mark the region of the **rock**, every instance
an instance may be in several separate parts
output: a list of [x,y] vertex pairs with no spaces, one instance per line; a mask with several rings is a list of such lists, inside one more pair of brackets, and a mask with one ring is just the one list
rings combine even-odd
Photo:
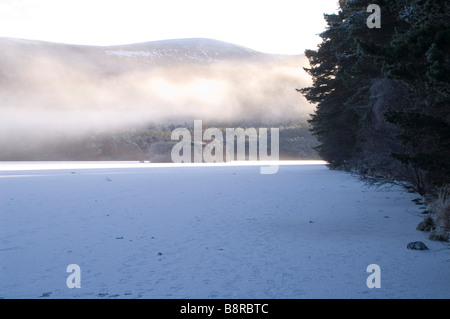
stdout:
[[436,227],[433,220],[430,216],[428,216],[421,222],[420,222],[416,228],[416,230],[423,231],[431,231],[435,229]]
[[424,243],[420,241],[415,241],[417,242],[412,242],[408,243],[407,248],[407,249],[416,250],[427,250],[429,249]]
[[430,233],[429,238],[430,240],[437,241],[448,241],[449,239],[449,234],[441,231],[438,231],[434,230]]

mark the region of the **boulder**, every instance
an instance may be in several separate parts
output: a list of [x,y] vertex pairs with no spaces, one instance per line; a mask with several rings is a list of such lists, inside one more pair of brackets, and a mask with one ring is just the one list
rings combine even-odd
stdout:
[[420,241],[415,241],[417,242],[412,242],[408,243],[407,248],[407,249],[416,250],[427,250],[429,249],[424,243]]

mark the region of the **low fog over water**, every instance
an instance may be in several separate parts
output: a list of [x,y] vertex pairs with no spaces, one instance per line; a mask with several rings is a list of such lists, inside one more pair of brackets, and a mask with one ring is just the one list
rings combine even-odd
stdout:
[[309,85],[310,81],[303,69],[307,62],[304,56],[288,56],[264,54],[253,50],[214,40],[200,39],[170,40],[110,47],[78,46],[4,38],[0,42],[0,147],[10,150],[16,147],[33,147],[50,141],[79,138],[95,134],[142,128],[149,124],[180,124],[198,119],[212,123],[259,125],[279,124],[305,121],[314,108],[294,89]]

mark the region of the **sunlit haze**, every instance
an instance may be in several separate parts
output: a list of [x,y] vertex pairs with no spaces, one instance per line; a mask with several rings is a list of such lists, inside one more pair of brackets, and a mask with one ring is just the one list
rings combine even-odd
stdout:
[[[299,135],[305,150],[311,150],[315,142],[307,130],[307,121],[315,108],[296,89],[310,86],[311,79],[304,69],[308,62],[303,54],[305,49],[315,49],[319,42],[318,34],[325,30],[323,14],[335,12],[338,0],[322,0],[307,2],[297,0],[227,1],[195,0],[189,1],[97,0],[93,1],[81,0],[0,0],[0,67],[1,71],[0,104],[0,159],[74,159],[99,159],[104,157],[103,145],[107,134],[116,143],[121,135],[133,148],[148,149],[134,140],[135,129],[148,135],[143,141],[150,145],[167,138],[160,126],[187,125],[201,119],[207,126],[222,127],[239,127],[243,125],[257,127],[274,127],[292,125]],[[130,151],[117,147],[126,155],[123,159],[131,158]],[[156,134],[148,129],[162,130]],[[29,40],[53,42],[42,43]]]
[[323,13],[336,12],[337,0],[302,1],[298,0],[222,0],[218,1],[204,0],[167,0],[163,1],[129,0],[3,0],[0,3],[0,36],[84,45],[109,45],[134,43],[165,39],[190,38],[212,38],[245,46],[265,53],[298,54],[309,48],[314,49],[319,41],[317,34],[324,30]]

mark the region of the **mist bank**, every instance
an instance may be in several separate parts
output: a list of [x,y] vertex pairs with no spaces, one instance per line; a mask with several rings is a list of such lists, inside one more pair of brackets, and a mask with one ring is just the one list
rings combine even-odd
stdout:
[[266,54],[232,44],[206,39],[171,40],[107,47],[81,46],[5,38],[0,38],[0,147],[9,159],[31,152],[33,156],[49,147],[60,149],[54,145],[84,143],[93,138],[122,135],[131,130],[145,130],[156,125],[178,125],[199,120],[216,125],[269,127],[297,123],[304,123],[314,109],[294,88],[310,86],[310,80],[302,68],[308,62],[303,55],[289,56]]

